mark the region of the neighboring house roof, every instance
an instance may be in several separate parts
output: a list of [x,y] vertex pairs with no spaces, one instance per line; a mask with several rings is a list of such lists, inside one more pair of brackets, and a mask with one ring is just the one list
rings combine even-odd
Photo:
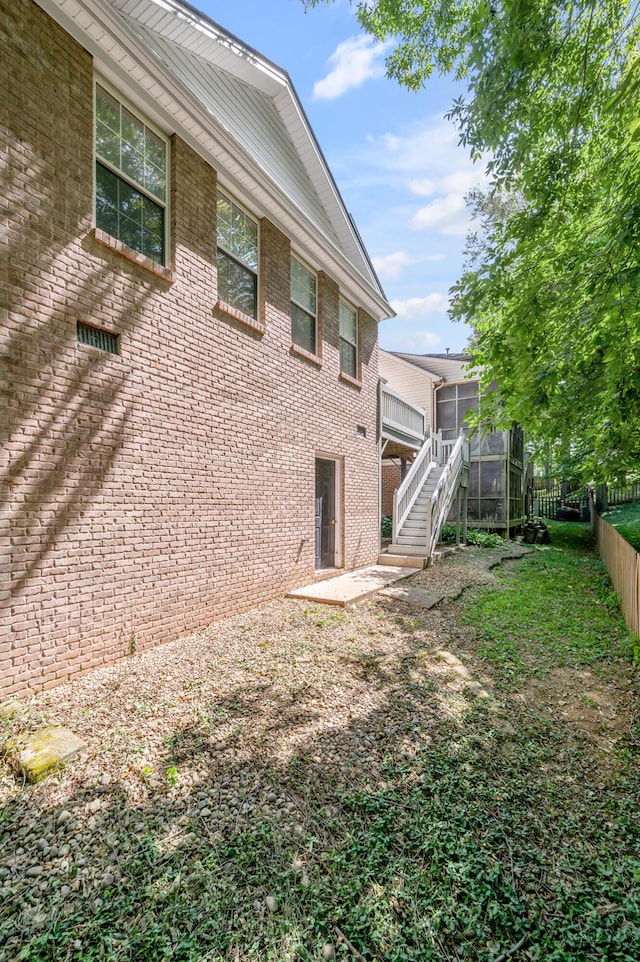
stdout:
[[267,217],[292,239],[299,253],[333,274],[341,287],[352,294],[377,319],[394,316],[362,242],[330,172],[288,74],[192,6],[180,0],[36,0],[40,5],[90,52],[98,70],[166,130],[176,132],[218,170],[220,183],[259,214]]
[[470,370],[466,367],[472,360],[471,355],[462,353],[458,354],[427,354],[421,355],[398,352],[389,352],[395,357],[400,359],[421,369],[435,378],[447,381],[459,381],[469,378]]

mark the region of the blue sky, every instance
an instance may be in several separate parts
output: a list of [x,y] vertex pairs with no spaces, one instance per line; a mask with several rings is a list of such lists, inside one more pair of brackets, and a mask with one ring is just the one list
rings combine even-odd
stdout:
[[380,324],[380,345],[387,350],[426,353],[463,350],[471,330],[465,325],[449,321],[446,311],[449,289],[459,276],[469,219],[462,197],[475,183],[482,183],[482,165],[473,165],[464,149],[458,146],[456,129],[443,118],[456,96],[464,92],[460,86],[434,76],[420,93],[412,93],[384,77],[384,49],[361,31],[349,0],[321,5],[307,12],[300,0],[190,0],[199,9],[289,73],[347,207],[354,218],[388,298],[398,316]]

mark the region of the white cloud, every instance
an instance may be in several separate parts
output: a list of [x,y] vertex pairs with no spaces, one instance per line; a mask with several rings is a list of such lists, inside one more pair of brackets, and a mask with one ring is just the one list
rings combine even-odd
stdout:
[[342,96],[348,89],[359,87],[368,79],[384,76],[385,70],[383,57],[393,44],[390,40],[384,43],[376,43],[368,36],[351,37],[339,45],[327,62],[332,66],[326,77],[314,84],[313,93],[313,100],[332,100]]
[[481,168],[473,164],[467,152],[459,145],[457,132],[454,125],[437,116],[428,116],[422,121],[413,125],[404,135],[393,132],[386,132],[374,139],[387,155],[386,163],[396,169],[414,175],[427,175],[429,179],[436,180],[455,174],[461,170],[477,170]]
[[438,347],[442,342],[442,338],[436,333],[432,331],[421,331],[402,338],[402,346],[396,349],[403,352],[410,353],[428,353],[434,348]]
[[436,194],[466,194],[474,187],[485,180],[481,170],[474,166],[459,170],[438,179],[428,179],[409,182],[409,190],[414,194],[427,197]]
[[403,269],[425,262],[438,262],[443,260],[445,256],[443,253],[436,253],[413,256],[405,251],[399,251],[386,255],[371,258],[375,271],[382,282],[397,280]]
[[[389,130],[376,137],[367,137],[367,150],[354,160],[349,169],[351,185],[360,190],[386,189],[392,192],[395,213],[415,230],[429,230],[441,236],[459,237],[465,235],[472,225],[463,199],[475,185],[485,190],[488,183],[484,162],[473,163],[467,150],[459,145],[457,132],[454,125],[437,116],[429,116],[403,130]],[[418,211],[410,202],[397,203],[402,196],[412,198],[428,198],[431,202]]]
[[452,236],[465,236],[471,227],[470,212],[466,205],[463,194],[450,193],[442,197],[438,197],[429,204],[416,212],[411,221],[410,227],[414,230],[433,231]]
[[432,313],[446,313],[448,309],[449,303],[447,296],[437,293],[433,293],[424,297],[418,298],[410,298],[403,300],[392,300],[390,303],[399,318],[412,319],[419,318]]

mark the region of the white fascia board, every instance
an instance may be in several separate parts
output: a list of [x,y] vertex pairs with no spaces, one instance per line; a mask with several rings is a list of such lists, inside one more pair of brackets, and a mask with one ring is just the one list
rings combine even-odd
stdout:
[[[221,67],[237,77],[257,87],[270,97],[276,96],[279,90],[290,82],[285,72],[272,62],[196,9],[188,3],[174,0],[139,0],[138,9],[148,8],[150,16],[140,19],[142,23],[157,29],[158,11],[163,11],[170,15],[176,26],[180,22],[184,28],[178,31],[179,36],[172,37],[166,29],[161,31],[168,40],[173,40],[213,65]],[[126,5],[122,0],[116,0],[111,4],[119,11]]]
[[168,77],[164,63],[135,33],[126,21],[101,0],[35,0],[43,10],[89,52],[97,69],[168,134],[175,132],[221,175],[220,182],[227,185],[252,209],[261,206],[261,216],[266,216],[294,242],[294,246],[312,262],[320,265],[335,277],[340,286],[377,321],[394,316],[393,310],[375,284],[357,269],[345,254],[315,225],[300,210],[188,90],[174,76]]
[[422,374],[432,382],[443,381],[443,378],[428,370],[398,357],[391,352],[380,349],[379,353],[386,356],[391,361],[407,368],[413,374],[417,373]]

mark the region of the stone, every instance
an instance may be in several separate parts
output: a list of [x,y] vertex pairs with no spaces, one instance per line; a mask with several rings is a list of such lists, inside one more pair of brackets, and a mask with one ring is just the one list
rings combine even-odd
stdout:
[[465,681],[471,681],[472,677],[469,671],[459,659],[449,651],[441,649],[436,652],[437,656],[449,666],[453,669],[456,674]]
[[444,592],[433,593],[421,588],[403,585],[399,584],[394,586],[382,589],[378,594],[393,598],[415,606],[430,609],[442,601],[445,596]]
[[14,699],[10,699],[0,703],[0,719],[10,720],[20,714],[22,710],[22,706],[20,702]]
[[276,912],[278,907],[277,899],[272,896],[267,896],[265,900],[266,907],[270,913]]
[[63,767],[81,751],[87,748],[86,744],[71,731],[61,726],[50,726],[32,734],[23,734],[5,742],[2,751],[16,772],[30,783],[35,783],[43,779],[53,772]]
[[473,697],[475,697],[481,700],[490,698],[490,694],[479,682],[475,681],[469,681],[466,686]]

